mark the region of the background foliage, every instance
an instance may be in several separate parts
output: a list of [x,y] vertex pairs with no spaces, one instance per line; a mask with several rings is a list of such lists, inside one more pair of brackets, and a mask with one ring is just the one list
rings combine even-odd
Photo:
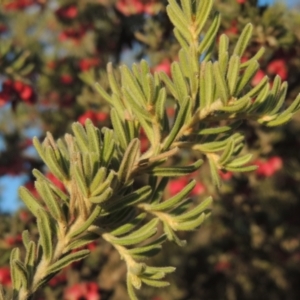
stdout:
[[[56,139],[70,131],[72,122],[77,119],[81,124],[89,117],[97,126],[109,125],[108,108],[102,98],[91,86],[88,75],[103,86],[109,87],[104,71],[109,60],[117,64],[145,58],[151,65],[153,70],[163,70],[170,76],[170,62],[177,59],[179,46],[173,36],[171,23],[166,16],[164,1],[119,0],[83,1],[47,1],[21,0],[8,2],[1,8],[0,23],[1,46],[0,51],[2,86],[0,94],[1,115],[0,128],[3,145],[0,160],[0,174],[18,176],[26,174],[28,181],[26,186],[35,193],[31,169],[37,168],[59,187],[64,187],[43,165],[32,148],[30,132],[39,132],[39,138],[43,139],[46,131],[51,131]],[[165,290],[144,289],[140,299],[246,299],[299,299],[300,292],[298,283],[300,279],[299,208],[299,114],[290,124],[275,130],[265,129],[250,121],[242,125],[250,152],[255,154],[254,160],[259,167],[257,171],[244,174],[221,173],[223,184],[220,190],[216,190],[207,174],[209,166],[205,164],[195,176],[199,180],[192,194],[202,199],[207,195],[213,195],[215,200],[213,213],[210,219],[200,231],[181,237],[189,239],[188,247],[184,248],[165,247],[164,252],[155,258],[156,264],[175,265],[178,271],[170,276],[171,286]],[[215,1],[215,6],[222,14],[222,31],[227,33],[232,41],[236,41],[247,22],[254,24],[254,34],[244,59],[253,56],[262,45],[267,50],[260,62],[262,67],[257,73],[253,81],[253,85],[258,83],[266,73],[274,79],[276,73],[289,83],[287,102],[291,101],[300,91],[300,15],[279,5],[268,7],[257,7],[256,1]],[[85,261],[73,264],[51,280],[50,286],[41,291],[38,299],[127,299],[124,280],[125,268],[118,255],[110,245],[101,240],[87,246],[93,252]],[[0,282],[9,288],[11,281],[7,266],[10,250],[21,243],[21,232],[25,229],[36,232],[34,219],[29,212],[19,209],[14,216],[2,214],[0,236]],[[189,177],[169,182],[166,197],[179,191],[187,184]],[[192,158],[182,156],[175,159],[187,161]],[[168,113],[172,117],[173,111],[171,105]],[[142,142],[147,143],[146,137]]]

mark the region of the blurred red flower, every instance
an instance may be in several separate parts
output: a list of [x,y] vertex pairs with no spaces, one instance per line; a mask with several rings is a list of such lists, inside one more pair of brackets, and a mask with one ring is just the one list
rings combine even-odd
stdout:
[[256,174],[261,177],[268,177],[272,176],[275,172],[281,169],[283,165],[282,159],[278,156],[274,156],[272,157],[266,161],[258,160],[255,163],[258,167],[257,171],[256,169]]
[[288,71],[285,60],[283,59],[275,59],[268,64],[267,68],[267,72],[272,75],[274,75],[278,74],[281,78],[283,81],[288,79]]
[[171,63],[169,59],[165,59],[161,61],[161,63],[153,67],[152,70],[154,72],[165,72],[170,78],[171,74]]
[[68,39],[73,40],[73,42],[77,43],[81,42],[80,41],[86,33],[86,32],[88,29],[88,27],[81,24],[78,28],[68,28],[64,30],[60,33],[59,38],[60,41],[64,41]]
[[156,2],[156,0],[150,0],[146,1],[138,0],[119,0],[116,4],[116,8],[124,15],[128,16],[136,14],[141,14],[145,13],[151,15],[155,14],[156,10],[155,6]]
[[[170,181],[168,185],[168,189],[171,197],[172,196],[173,196],[180,192],[185,186],[189,183],[190,177],[181,177],[183,178],[174,179]],[[193,196],[200,195],[204,193],[205,191],[205,186],[200,182],[196,182],[196,184],[190,195]]]
[[84,58],[79,61],[79,67],[81,71],[85,71],[90,69],[91,68],[99,65],[100,61],[100,59],[96,58]]
[[73,83],[74,79],[70,74],[62,74],[60,77],[60,82],[64,84],[68,85]]
[[[12,83],[12,87],[15,92],[20,99],[29,104],[33,104],[34,103],[36,99],[34,91],[32,87],[32,86],[29,85],[21,81],[17,80]],[[8,89],[11,89],[10,85],[9,87],[8,85]]]
[[262,79],[263,79],[266,74],[263,70],[258,70],[254,76],[251,81],[251,84],[254,86],[258,85]]
[[87,110],[83,115],[79,116],[78,121],[79,123],[84,124],[87,119],[90,119],[93,123],[95,125],[100,122],[103,122],[107,120],[108,116],[108,114],[104,112],[96,112],[91,110]]
[[10,286],[11,284],[11,280],[10,271],[9,267],[1,267],[0,270],[0,284],[2,284],[4,286]]
[[65,19],[74,19],[78,15],[78,11],[77,7],[73,4],[71,5],[64,6],[58,9],[57,9],[55,13],[58,18]]
[[23,235],[19,234],[15,236],[11,235],[6,236],[4,240],[7,246],[9,247],[13,247],[21,243],[22,243],[22,236]]
[[222,180],[228,181],[229,180],[233,177],[233,173],[228,171],[227,172],[221,171],[219,171],[219,174]]
[[65,289],[64,294],[64,300],[101,300],[100,293],[98,285],[94,282],[81,282],[83,283],[78,283]]
[[225,260],[221,260],[215,264],[214,269],[216,272],[220,272],[221,273],[231,268],[231,263],[229,261]]
[[36,1],[34,0],[13,0],[15,1],[10,1],[4,5],[4,9],[12,11],[20,10],[25,8],[36,3]]
[[64,184],[55,176],[50,172],[48,172],[45,176],[57,187],[64,192],[66,192],[66,190]]

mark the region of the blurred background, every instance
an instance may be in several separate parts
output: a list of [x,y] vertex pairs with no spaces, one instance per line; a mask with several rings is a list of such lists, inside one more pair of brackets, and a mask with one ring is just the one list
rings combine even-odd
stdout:
[[[27,228],[34,236],[37,232],[34,219],[18,199],[17,188],[23,184],[38,197],[31,172],[34,167],[45,173],[47,177],[63,190],[63,185],[45,168],[32,145],[32,137],[37,136],[42,140],[48,130],[57,138],[70,131],[70,126],[75,120],[83,123],[89,117],[96,126],[110,126],[108,105],[93,88],[95,81],[109,89],[105,73],[106,65],[111,60],[116,67],[120,64],[130,65],[142,59],[148,60],[153,72],[163,71],[170,75],[170,65],[177,57],[179,46],[175,39],[165,9],[168,1],[160,0],[13,0],[4,2],[0,9],[0,231],[0,283],[9,289],[11,285],[8,263],[11,249],[21,245],[21,232]],[[223,183],[221,189],[217,191],[211,184],[206,165],[193,175],[198,181],[192,196],[199,202],[208,195],[214,195],[214,204],[211,217],[199,231],[181,236],[189,241],[186,248],[177,248],[168,243],[161,254],[153,260],[153,265],[176,265],[177,271],[168,277],[171,287],[161,290],[146,288],[140,292],[140,299],[167,300],[300,300],[300,116],[296,115],[292,121],[283,127],[274,129],[263,128],[249,121],[242,124],[239,130],[246,135],[247,151],[253,153],[253,163],[259,167],[256,171],[244,174],[220,173]],[[262,46],[266,49],[261,65],[251,84],[256,85],[265,75],[269,75],[271,84],[276,74],[289,83],[287,98],[288,104],[300,91],[300,1],[290,0],[280,2],[261,0],[215,0],[215,9],[222,13],[222,23],[220,32],[228,35],[233,46],[246,23],[251,22],[254,26],[254,34],[244,58],[253,57]],[[37,299],[94,300],[108,300],[128,299],[124,282],[125,267],[111,246],[101,240],[89,245],[92,254],[85,261],[74,264],[61,272],[39,293]],[[165,196],[176,194],[188,181],[190,177],[170,181]],[[143,147],[147,147],[146,137],[142,141]],[[168,110],[172,118],[172,106]],[[189,158],[177,157],[184,160]]]

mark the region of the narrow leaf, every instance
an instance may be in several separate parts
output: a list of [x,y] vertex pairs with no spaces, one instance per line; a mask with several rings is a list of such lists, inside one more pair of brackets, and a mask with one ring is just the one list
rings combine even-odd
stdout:
[[181,201],[186,197],[188,196],[191,191],[192,191],[196,184],[196,182],[197,181],[193,180],[188,184],[178,193],[172,197],[167,200],[162,202],[163,203],[156,204],[152,204],[151,206],[151,210],[154,211],[164,211],[174,207],[177,203]]
[[159,280],[154,280],[143,278],[141,278],[142,282],[149,286],[151,286],[159,288],[165,287],[170,285],[170,283],[165,281],[160,280],[158,281]]
[[53,264],[48,268],[48,272],[49,274],[58,272],[59,271],[65,267],[76,261],[81,260],[88,256],[90,252],[89,250],[85,249],[86,250],[82,250],[75,252],[71,253],[62,258]]
[[37,199],[31,194],[31,192],[24,187],[20,187],[18,191],[19,196],[25,204],[27,208],[31,211],[31,213],[37,217],[38,215],[38,211],[44,208],[39,204],[39,203]]
[[97,218],[99,215],[101,211],[101,207],[100,206],[96,206],[86,221],[82,224],[80,228],[72,232],[69,237],[72,238],[73,238],[79,235],[88,230],[88,229],[93,223]]
[[139,157],[140,153],[140,141],[136,138],[130,142],[125,152],[119,169],[118,174],[119,181],[123,183],[124,185],[128,181],[131,175],[131,172],[133,168],[134,164]]
[[254,26],[250,23],[246,25],[242,32],[234,49],[234,54],[240,56],[238,57],[242,57],[244,53],[252,35],[253,27]]
[[43,210],[39,210],[38,212],[37,221],[38,230],[40,235],[39,242],[41,245],[43,249],[43,254],[48,261],[51,261],[53,252],[52,230],[52,226],[51,221],[47,213]]
[[229,99],[229,93],[227,84],[224,77],[221,72],[220,67],[218,62],[215,62],[213,65],[214,74],[216,79],[216,87],[218,94],[222,101],[222,103],[226,105]]
[[180,107],[175,121],[171,130],[169,134],[164,141],[163,146],[163,150],[167,150],[176,139],[177,136],[180,130],[185,123],[190,112],[191,108],[191,101],[190,97],[187,97]]
[[204,161],[200,159],[193,164],[188,166],[176,167],[156,167],[151,170],[147,171],[150,174],[157,176],[161,176],[174,177],[186,175],[191,173],[195,171],[202,165],[203,162]]

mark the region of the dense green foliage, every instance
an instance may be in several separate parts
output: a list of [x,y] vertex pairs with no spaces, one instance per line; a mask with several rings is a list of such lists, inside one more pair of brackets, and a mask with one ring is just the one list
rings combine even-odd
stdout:
[[[208,215],[207,209],[211,207],[212,198],[208,197],[199,203],[189,196],[197,184],[195,180],[189,182],[179,191],[168,197],[165,192],[168,182],[177,178],[184,178],[203,168],[206,180],[212,182],[211,189],[221,187],[221,178],[227,174],[256,170],[256,166],[251,164],[251,142],[245,151],[246,136],[242,121],[273,127],[285,124],[299,109],[300,96],[286,106],[288,87],[282,75],[269,79],[267,75],[254,82],[260,67],[258,61],[263,59],[264,48],[247,49],[254,29],[253,24],[246,24],[236,40],[232,43],[226,34],[219,35],[221,20],[220,14],[214,10],[212,1],[181,1],[180,5],[174,0],[170,0],[166,10],[174,28],[174,34],[179,44],[178,58],[170,64],[170,77],[166,72],[152,71],[147,61],[143,60],[130,68],[125,65],[115,68],[109,62],[106,75],[92,69],[78,75],[84,86],[78,102],[93,107],[110,107],[110,127],[96,128],[91,120],[81,121],[72,125],[72,134],[67,133],[56,141],[55,137],[63,131],[60,127],[52,134],[48,132],[43,142],[34,138],[34,146],[49,170],[62,184],[60,188],[37,169],[33,171],[36,194],[23,187],[19,191],[20,197],[37,220],[38,240],[32,239],[28,230],[23,232],[22,241],[26,250],[24,254],[16,247],[11,252],[10,258],[13,294],[2,295],[3,299],[27,299],[62,269],[86,257],[91,251],[82,248],[101,237],[114,247],[126,264],[127,289],[131,299],[137,299],[136,292],[143,284],[156,287],[167,286],[169,282],[162,280],[166,274],[174,271],[173,267],[152,267],[149,258],[159,253],[164,242],[171,241],[180,246],[186,245],[179,232],[193,230],[199,227]],[[14,105],[18,112],[20,99],[29,103],[35,102],[34,96],[19,78],[31,73],[34,67],[25,51],[18,51],[18,58],[3,65],[3,72],[13,78]],[[58,67],[41,75],[38,82],[42,92],[56,84],[50,78],[60,72]],[[59,80],[76,94],[78,87],[63,69]],[[4,43],[3,57],[14,51],[16,46]],[[237,198],[239,191],[222,191]],[[294,37],[290,36],[283,41],[289,46]],[[86,99],[97,92],[100,102],[96,98]],[[68,106],[66,111],[73,114],[76,110]],[[187,157],[178,164],[178,157]],[[62,89],[63,98],[69,92]],[[170,118],[169,112],[171,107],[174,111]],[[137,38],[143,39],[143,35],[136,34]],[[254,225],[251,230],[260,230]],[[89,114],[97,119],[99,115]],[[204,165],[203,161],[207,162],[209,169]],[[141,143],[147,141],[146,147]]]

